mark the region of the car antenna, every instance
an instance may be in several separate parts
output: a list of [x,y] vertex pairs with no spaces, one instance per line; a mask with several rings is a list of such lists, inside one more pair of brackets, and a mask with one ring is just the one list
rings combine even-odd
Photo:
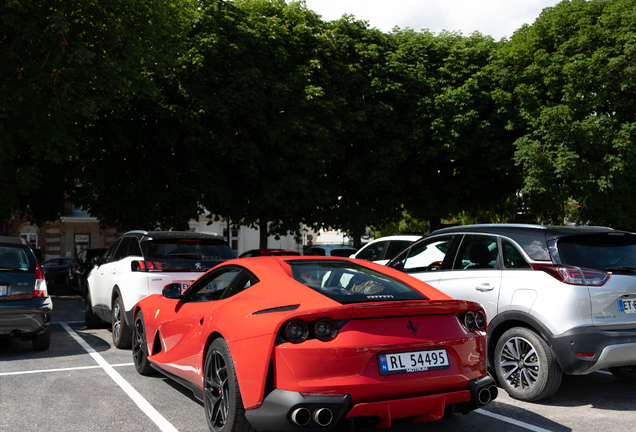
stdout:
[[574,226],[578,226],[579,220],[583,211],[583,209],[585,205],[586,201],[588,197],[587,195],[584,199],[584,200],[583,204],[579,206],[579,213],[575,222]]

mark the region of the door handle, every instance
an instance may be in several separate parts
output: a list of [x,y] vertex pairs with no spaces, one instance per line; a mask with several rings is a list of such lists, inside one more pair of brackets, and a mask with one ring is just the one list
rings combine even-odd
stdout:
[[482,286],[475,287],[476,290],[483,292],[491,291],[495,288],[488,283],[484,283],[480,285]]

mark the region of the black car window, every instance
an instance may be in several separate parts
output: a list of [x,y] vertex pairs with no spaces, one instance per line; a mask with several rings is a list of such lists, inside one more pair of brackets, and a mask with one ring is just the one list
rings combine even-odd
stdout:
[[370,261],[379,260],[383,258],[384,252],[388,245],[388,242],[377,242],[372,244],[365,247],[357,256],[358,259],[368,260]]
[[25,248],[9,247],[0,247],[0,272],[11,270],[17,270],[28,271],[30,267],[30,262]]
[[124,237],[121,242],[114,255],[113,260],[114,261],[118,261],[128,256],[128,249],[132,240],[137,240],[131,237]]
[[233,281],[230,285],[224,292],[221,299],[225,299],[233,296],[254,285],[259,282],[257,277],[244,269]]
[[379,272],[367,268],[349,261],[319,261],[287,261],[292,270],[292,274],[295,280],[342,304],[369,302],[407,300],[416,300],[427,299],[424,295],[404,283]]
[[453,269],[458,270],[493,269],[496,264],[498,255],[497,236],[475,235],[465,235],[460,246],[453,268]]
[[143,257],[143,254],[138,240],[136,237],[132,237],[131,240],[130,244],[128,249],[127,256],[138,256]]
[[389,242],[388,248],[383,258],[388,260],[393,259],[396,255],[410,244],[412,243],[412,241],[404,240],[394,240]]
[[117,248],[121,242],[122,238],[118,238],[113,244],[112,243],[105,253],[101,262],[103,264],[109,263],[112,262]]
[[356,252],[356,250],[348,249],[332,249],[330,253],[331,256],[344,257],[348,257],[350,256]]
[[446,235],[425,239],[420,242],[413,245],[409,251],[404,262],[402,270],[405,272],[417,272],[436,271],[440,269],[454,237],[454,235]]
[[502,239],[501,245],[502,243],[503,263],[505,268],[509,269],[513,269],[524,268],[524,269],[531,268],[531,265],[525,260],[523,256],[515,246],[509,241],[505,239]]
[[86,250],[83,250],[78,254],[77,259],[78,263],[83,264],[85,263],[87,252]]
[[315,247],[313,248],[309,248],[305,253],[305,255],[312,256],[326,256],[326,252],[323,248],[319,248]]
[[227,267],[207,274],[190,287],[185,294],[185,301],[194,302],[203,302],[221,299],[225,291],[231,284],[241,271],[241,268],[231,267]]
[[593,234],[574,236],[570,236],[559,239],[558,244],[558,256],[561,264],[590,268],[605,271],[612,268],[612,271],[621,271],[620,269],[626,267],[636,267],[636,236],[622,233],[604,233],[600,234]]

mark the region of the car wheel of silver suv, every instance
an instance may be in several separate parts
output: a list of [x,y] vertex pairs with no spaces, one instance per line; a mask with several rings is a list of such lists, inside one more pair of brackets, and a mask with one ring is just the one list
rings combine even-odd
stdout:
[[540,400],[548,397],[555,393],[559,387],[562,380],[562,372],[551,349],[542,338],[528,328],[516,327],[506,331],[498,341],[495,350],[495,368],[498,381],[502,388],[514,398],[527,402]]
[[130,348],[132,345],[132,329],[127,324],[125,320],[125,309],[121,297],[117,297],[113,303],[112,312],[112,336],[114,345],[118,348],[123,349]]

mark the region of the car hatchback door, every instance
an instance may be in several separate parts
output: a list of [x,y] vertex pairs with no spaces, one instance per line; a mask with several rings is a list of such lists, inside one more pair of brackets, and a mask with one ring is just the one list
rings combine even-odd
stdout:
[[497,314],[499,293],[501,285],[502,271],[499,262],[499,252],[497,236],[471,234],[463,237],[451,271],[442,272],[437,288],[453,298],[474,301],[482,304],[486,312],[487,320],[491,319]]

